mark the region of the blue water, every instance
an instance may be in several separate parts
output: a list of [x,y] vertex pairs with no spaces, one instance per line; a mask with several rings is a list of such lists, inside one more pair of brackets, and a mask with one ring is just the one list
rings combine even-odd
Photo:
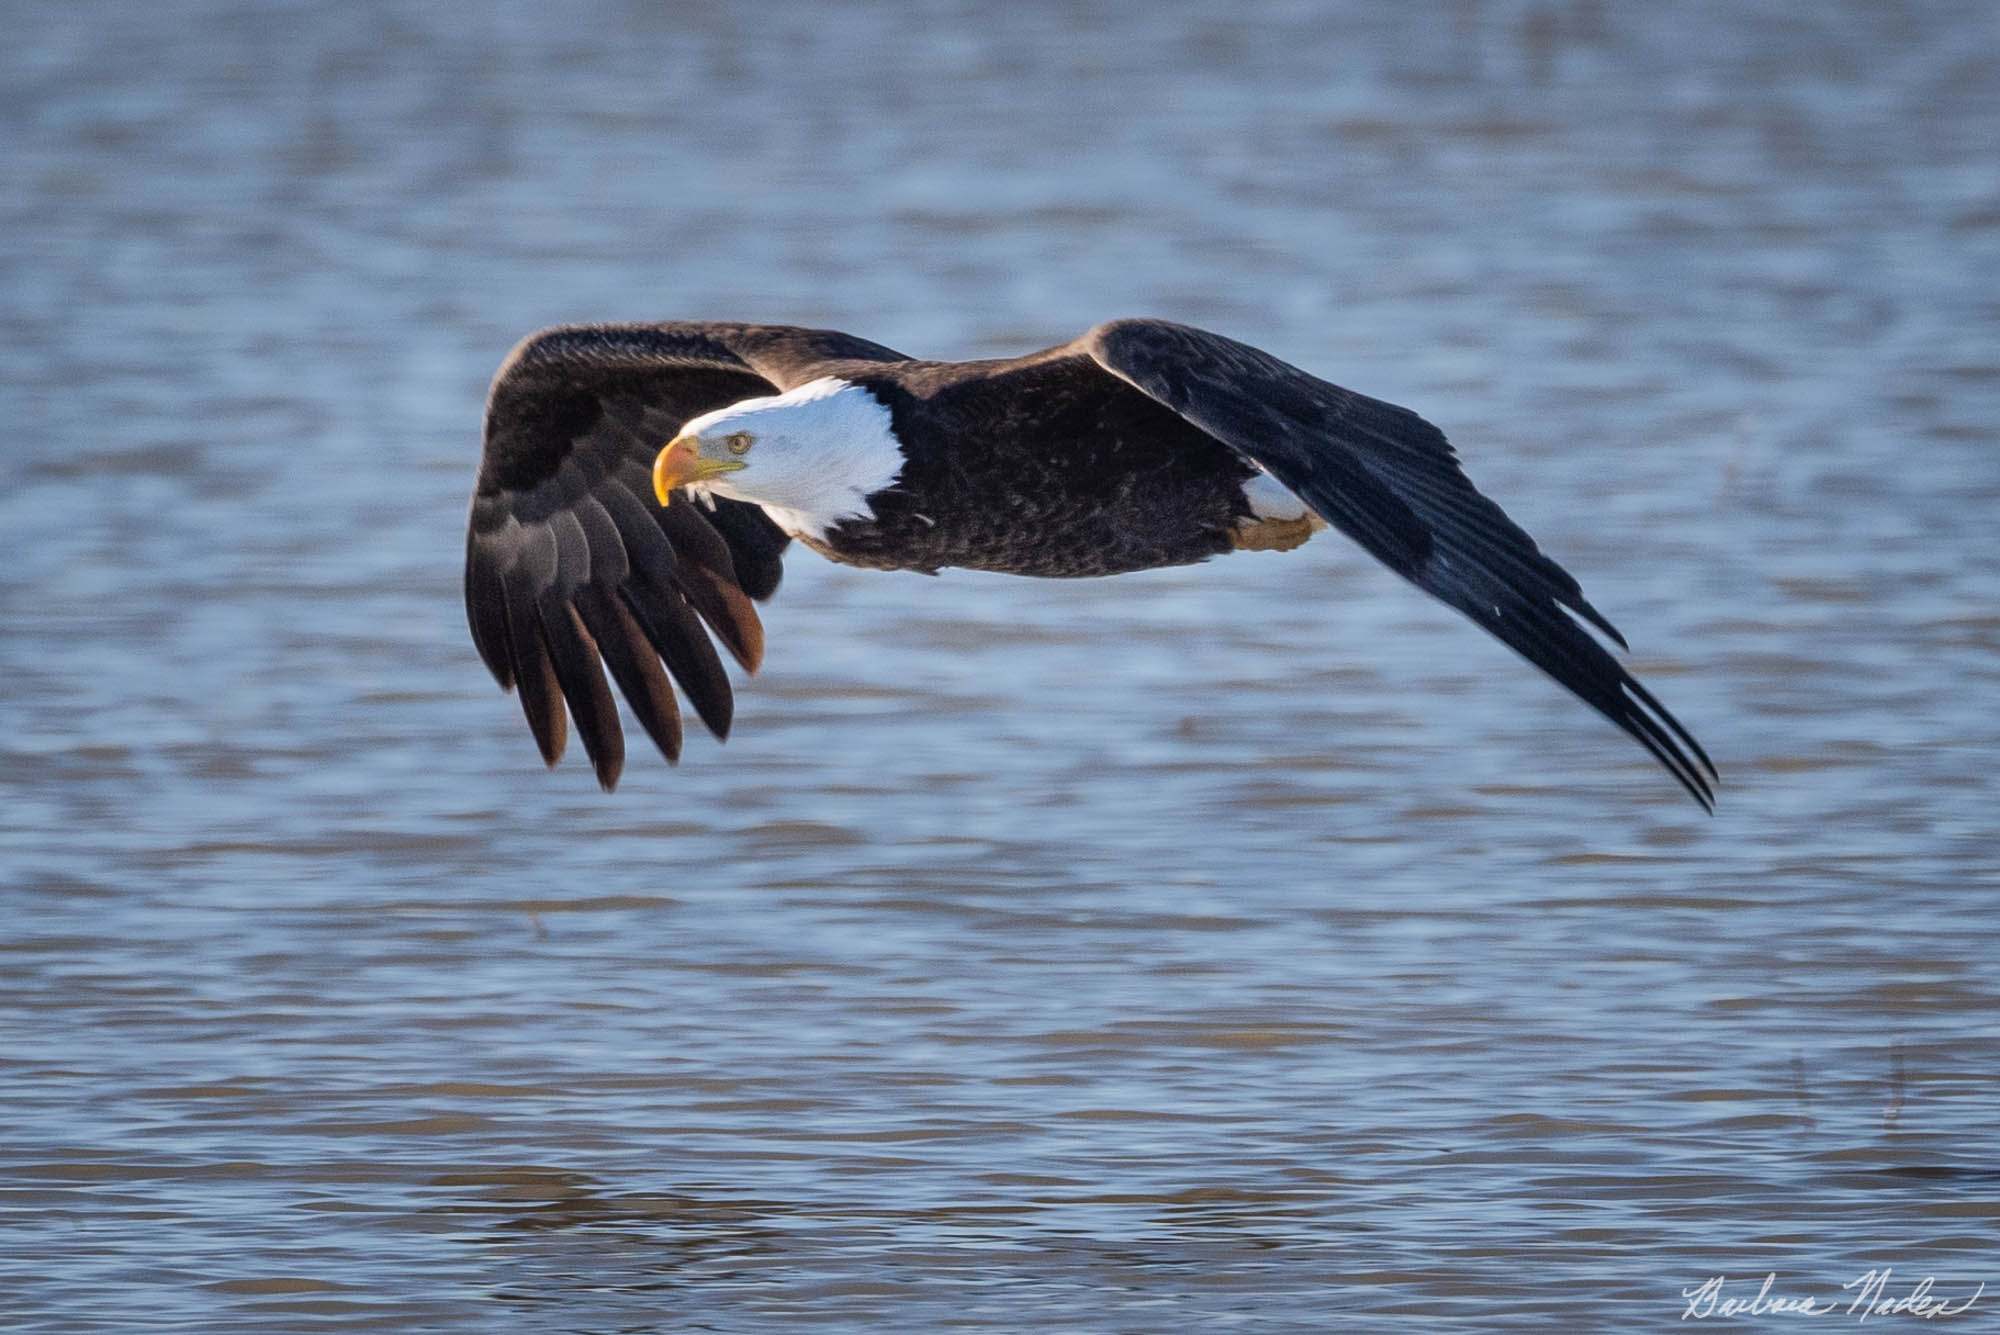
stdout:
[[[21,1330],[1039,1328],[1664,1325],[1708,1276],[1841,1302],[1870,1267],[1984,1299],[1951,1330],[2000,1312],[1995,764],[2000,734],[2000,288],[2000,12],[1987,5],[1472,3],[1438,6],[803,5],[77,4],[14,13],[0,55],[0,532],[0,1310]],[[1722,767],[1719,814],[1705,818],[1642,753],[1503,649],[1340,542],[1083,584],[854,572],[795,552],[727,747],[694,737],[678,770],[639,752],[610,797],[576,758],[552,774],[472,653],[457,598],[485,379],[522,332],[558,320],[720,317],[823,324],[941,358],[1026,351],[1122,313],[1195,321],[1427,415],[1636,645],[1635,663]]]

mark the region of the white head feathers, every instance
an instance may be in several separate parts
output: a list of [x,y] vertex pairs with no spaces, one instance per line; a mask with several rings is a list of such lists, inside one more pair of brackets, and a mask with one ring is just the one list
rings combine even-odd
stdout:
[[778,395],[745,400],[689,420],[681,433],[698,437],[703,456],[739,459],[746,467],[688,487],[696,499],[709,495],[759,504],[786,533],[822,538],[838,521],[870,514],[865,498],[893,484],[906,459],[891,427],[890,411],[865,388],[828,376]]

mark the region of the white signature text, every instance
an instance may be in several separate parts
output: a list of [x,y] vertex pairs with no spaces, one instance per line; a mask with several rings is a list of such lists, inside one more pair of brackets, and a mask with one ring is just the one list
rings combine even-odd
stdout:
[[1900,1292],[1891,1291],[1892,1268],[1870,1269],[1841,1287],[1847,1298],[1822,1298],[1809,1294],[1784,1294],[1775,1291],[1776,1275],[1768,1272],[1754,1295],[1736,1296],[1725,1292],[1731,1282],[1727,1275],[1711,1276],[1698,1286],[1681,1290],[1686,1306],[1681,1319],[1778,1315],[1819,1316],[1842,1314],[1862,1323],[1875,1316],[1910,1316],[1926,1319],[1955,1316],[1968,1311],[1983,1294],[1983,1280],[1969,1295],[1934,1295],[1935,1279],[1927,1276]]

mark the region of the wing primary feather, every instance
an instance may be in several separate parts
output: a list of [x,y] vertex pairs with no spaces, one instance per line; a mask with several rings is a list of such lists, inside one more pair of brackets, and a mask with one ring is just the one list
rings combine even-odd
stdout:
[[[1709,782],[1668,731],[1685,736],[1683,727],[1602,648],[1590,640],[1581,628],[1556,611],[1516,600],[1511,618],[1459,606],[1492,633],[1640,743],[1661,763],[1705,810],[1713,811],[1713,791]],[[1693,749],[1707,763],[1706,755],[1696,745]],[[1626,695],[1636,687],[1637,697]]]
[[739,588],[701,565],[687,564],[682,567],[680,583],[688,602],[715,633],[746,672],[754,674],[760,667],[764,649],[763,629],[755,607]]
[[[684,591],[692,584],[702,587],[700,577],[687,574],[694,562],[684,563],[657,516],[663,512],[631,492],[632,478],[622,475],[609,479],[599,497],[627,543],[632,573],[622,588],[625,603],[708,729],[719,738],[727,735],[733,714],[733,697],[726,674]],[[761,655],[762,633],[752,611],[751,623],[756,627],[755,638],[741,646]],[[730,651],[742,658],[737,644]],[[643,471],[636,480],[645,484]]]
[[1708,782],[1690,766],[1676,748],[1664,740],[1656,725],[1649,716],[1634,714],[1635,718],[1643,720],[1648,727],[1643,731],[1628,726],[1624,729],[1639,740],[1645,747],[1707,813],[1713,814],[1714,802],[1712,790]]
[[1676,752],[1657,739],[1656,729],[1644,730],[1631,726],[1623,720],[1614,719],[1624,731],[1635,738],[1706,812],[1713,814],[1713,796],[1706,781],[1680,763]]
[[601,586],[591,585],[579,591],[575,605],[634,715],[669,763],[678,763],[683,743],[682,723],[672,687],[646,634],[622,600],[605,592]]
[[539,623],[556,679],[601,786],[608,791],[615,788],[624,760],[623,737],[614,702],[599,663],[598,647],[569,601],[550,593],[538,600]]
[[1605,651],[1559,614],[1546,611],[1542,639],[1544,657],[1530,659],[1628,733],[1645,742],[1705,807],[1712,808],[1713,793],[1708,779],[1676,738],[1684,739],[1713,776],[1713,767],[1703,750],[1692,741],[1679,721]]
[[728,544],[694,505],[667,506],[659,512],[660,523],[679,559],[677,581],[688,603],[695,609],[746,671],[754,673],[760,664],[763,651],[763,630],[754,606],[739,587]]
[[465,598],[468,621],[477,653],[502,690],[511,690],[515,682],[506,617],[506,597],[504,587],[480,536],[469,531],[465,570]]
[[655,519],[682,561],[692,561],[705,566],[732,584],[736,583],[736,574],[729,546],[703,515],[700,509],[691,503],[656,508]]
[[630,559],[616,523],[597,496],[593,494],[582,497],[574,508],[574,515],[590,549],[592,578],[590,582],[606,587],[615,588],[627,578],[630,568]]
[[1719,778],[1719,774],[1713,762],[1703,747],[1667,708],[1637,679],[1628,677],[1623,684],[1626,690],[1636,697],[1638,701],[1664,721],[1679,739],[1699,760],[1711,779]]
[[733,694],[725,669],[698,620],[677,588],[663,584],[647,574],[630,579],[620,591],[627,606],[710,732],[719,739],[727,739],[733,716]]
[[564,754],[567,736],[566,717],[555,672],[538,630],[539,619],[534,592],[527,586],[527,573],[516,566],[505,579],[507,595],[504,606],[512,666],[520,705],[545,763],[553,768]]
[[628,565],[665,575],[677,570],[679,562],[672,546],[652,515],[657,508],[650,500],[643,500],[628,486],[629,478],[611,477],[600,490],[598,498],[615,525],[627,547]]

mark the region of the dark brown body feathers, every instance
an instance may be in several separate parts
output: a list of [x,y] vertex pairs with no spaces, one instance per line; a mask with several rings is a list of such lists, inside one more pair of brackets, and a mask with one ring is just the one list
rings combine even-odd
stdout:
[[844,522],[828,533],[824,554],[846,563],[877,568],[931,571],[951,566],[1039,577],[1093,577],[1194,562],[1231,550],[1230,530],[1248,511],[1241,488],[1254,471],[1243,458],[1141,394],[1103,394],[1093,377],[992,363],[985,374],[967,374],[964,366],[932,363],[881,369],[856,379],[887,406],[907,460],[896,485],[872,498],[873,519]]

